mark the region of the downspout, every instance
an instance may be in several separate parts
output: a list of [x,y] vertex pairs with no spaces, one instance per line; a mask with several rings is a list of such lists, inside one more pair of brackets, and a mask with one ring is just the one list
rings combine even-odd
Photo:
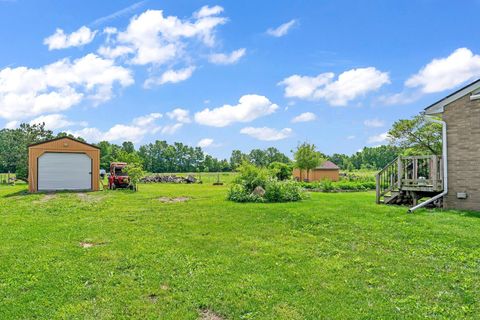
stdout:
[[447,195],[448,191],[448,172],[447,149],[447,125],[445,121],[437,120],[430,117],[424,115],[426,120],[432,122],[442,124],[442,149],[443,171],[443,192],[435,196],[430,199],[415,206],[409,209],[408,212],[410,213],[431,203]]

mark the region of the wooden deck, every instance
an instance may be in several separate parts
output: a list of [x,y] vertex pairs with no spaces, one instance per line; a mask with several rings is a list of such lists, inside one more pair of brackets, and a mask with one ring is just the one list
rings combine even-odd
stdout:
[[443,191],[443,164],[441,156],[433,155],[429,156],[415,156],[399,157],[389,164],[377,174],[376,179],[377,184],[376,191],[376,199],[377,203],[394,204],[410,204],[414,205],[420,198],[433,196]]

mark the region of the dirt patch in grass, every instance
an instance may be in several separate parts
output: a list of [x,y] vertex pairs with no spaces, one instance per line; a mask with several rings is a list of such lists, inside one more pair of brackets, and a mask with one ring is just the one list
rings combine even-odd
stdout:
[[36,201],[33,202],[36,203],[36,204],[49,202],[51,200],[55,199],[57,196],[57,194],[53,193],[48,193],[43,196],[43,197]]
[[161,197],[157,199],[163,203],[176,203],[189,201],[191,199],[188,197],[177,197],[173,198],[167,197]]
[[153,294],[149,294],[148,297],[149,301],[153,303],[157,302],[158,298],[157,294],[151,293]]
[[224,320],[226,319],[213,311],[209,309],[202,309],[200,310],[199,311],[199,320]]
[[83,248],[89,248],[97,246],[105,245],[107,243],[105,242],[101,242],[97,243],[93,242],[80,242],[79,245]]

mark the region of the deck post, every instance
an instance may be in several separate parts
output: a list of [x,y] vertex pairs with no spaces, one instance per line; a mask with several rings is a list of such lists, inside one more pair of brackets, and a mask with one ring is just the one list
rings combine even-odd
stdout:
[[397,166],[398,182],[397,180],[398,185],[398,189],[401,189],[402,183],[403,169],[402,162],[402,158],[400,157],[398,157],[397,162]]
[[376,176],[376,203],[379,204],[380,202],[380,176],[378,173]]
[[432,179],[434,189],[437,190],[438,188],[438,158],[435,154],[430,161],[431,161],[430,172],[430,179]]

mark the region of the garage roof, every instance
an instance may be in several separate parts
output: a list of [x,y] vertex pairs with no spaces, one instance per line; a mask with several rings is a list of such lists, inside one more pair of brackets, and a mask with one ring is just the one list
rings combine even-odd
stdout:
[[66,136],[62,136],[64,137],[59,137],[52,139],[39,142],[31,144],[28,146],[30,147],[39,145],[63,139],[69,139],[69,140],[77,142],[96,149],[100,149],[99,147],[73,138]]

